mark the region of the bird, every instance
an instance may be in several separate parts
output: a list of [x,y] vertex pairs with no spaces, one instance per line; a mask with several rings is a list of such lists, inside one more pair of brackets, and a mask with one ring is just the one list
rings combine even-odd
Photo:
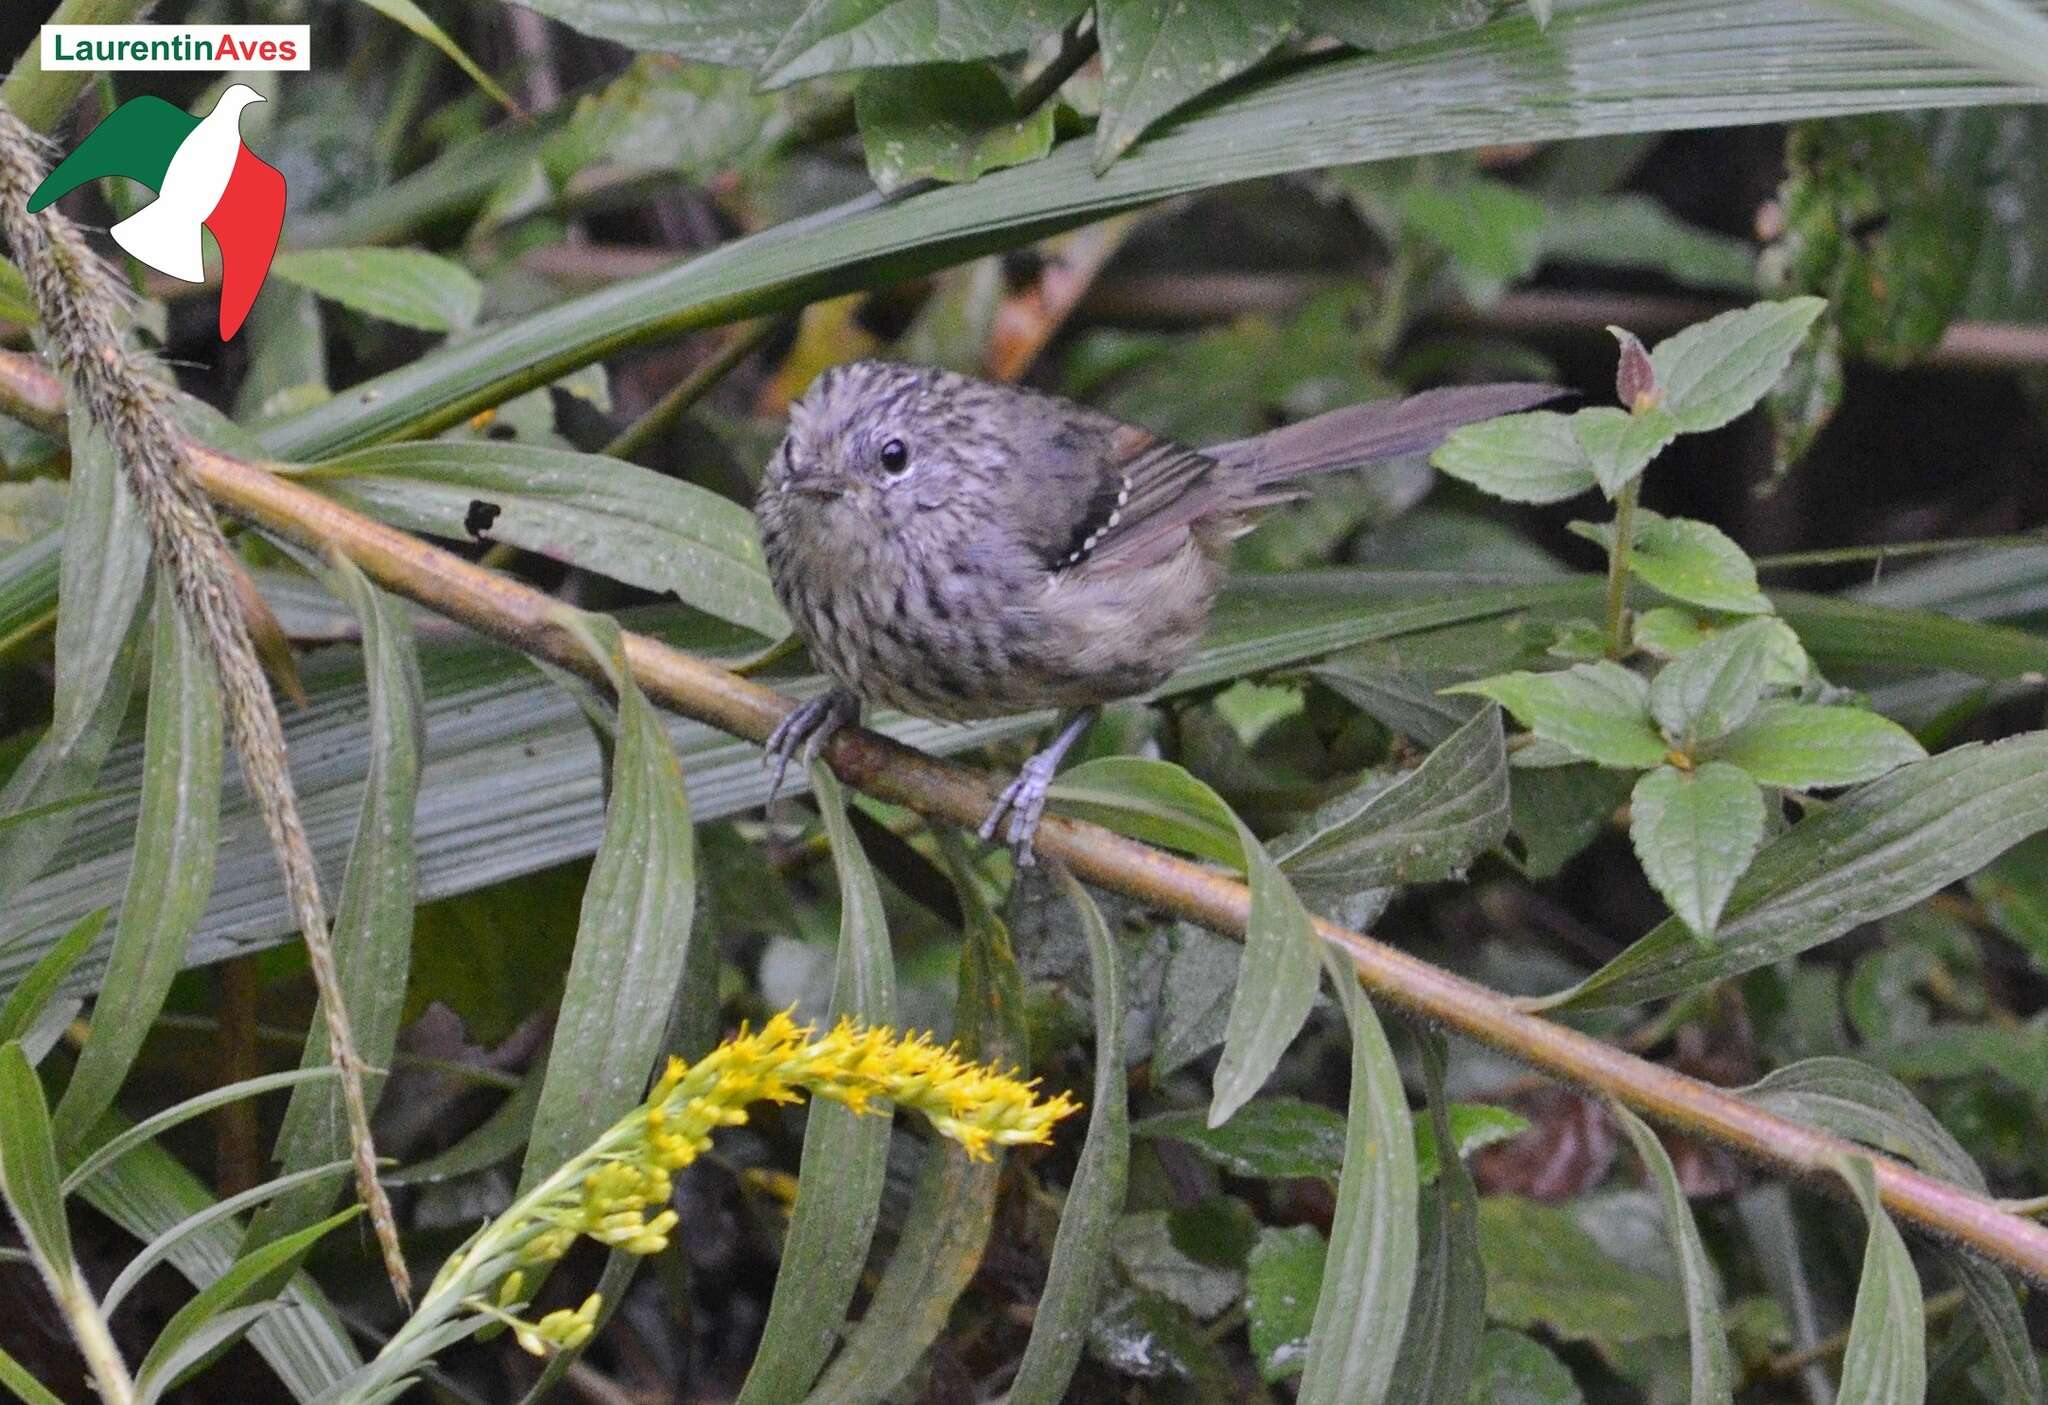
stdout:
[[1059,396],[941,369],[864,359],[825,370],[791,407],[785,435],[764,471],[755,505],[773,589],[832,688],[793,710],[767,738],[765,760],[776,767],[771,799],[799,754],[805,765],[870,703],[934,720],[965,721],[1056,708],[1064,714],[1053,735],[1005,788],[978,831],[985,841],[1002,833],[1021,865],[1033,862],[1033,842],[1058,764],[1106,703],[1143,694],[1162,683],[1193,651],[1225,579],[1227,549],[1265,507],[1300,496],[1302,479],[1432,449],[1455,427],[1534,407],[1564,393],[1550,384],[1510,383],[1454,387],[1350,406],[1255,436],[1197,450]]
[[137,97],[117,108],[38,186],[27,207],[33,214],[87,181],[112,174],[133,178],[159,192],[156,199],[108,231],[117,244],[140,262],[167,275],[193,284],[205,281],[201,228],[212,230],[222,255],[221,339],[228,340],[238,332],[264,282],[281,235],[286,193],[284,177],[242,144],[239,127],[243,109],[267,99],[245,83],[228,86],[207,116],[199,120],[154,96]]

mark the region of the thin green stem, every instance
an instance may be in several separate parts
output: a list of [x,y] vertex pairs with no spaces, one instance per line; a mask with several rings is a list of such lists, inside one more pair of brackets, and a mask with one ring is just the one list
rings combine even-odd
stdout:
[[1626,610],[1626,598],[1633,544],[1634,520],[1642,481],[1639,476],[1627,482],[1615,498],[1614,537],[1610,550],[1606,598],[1606,631],[1609,657],[1616,659],[1625,658],[1630,646],[1629,630]]
[[2033,532],[1821,549],[1777,554],[1756,558],[1754,565],[1759,571],[1780,570],[1914,558],[1987,549],[2019,549],[2048,547],[2048,534]]
[[657,402],[603,447],[602,455],[633,461],[774,332],[781,319],[765,318],[737,327],[717,353],[668,391]]
[[135,1398],[134,1384],[105,1319],[82,1274],[73,1267],[66,1282],[53,1282],[53,1293],[77,1348],[85,1361],[103,1405],[131,1405]]

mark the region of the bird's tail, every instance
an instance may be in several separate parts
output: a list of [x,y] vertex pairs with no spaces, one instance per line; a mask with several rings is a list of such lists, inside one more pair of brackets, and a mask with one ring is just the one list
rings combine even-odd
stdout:
[[1221,463],[1246,470],[1255,489],[1270,488],[1301,477],[1359,467],[1378,461],[1433,450],[1450,432],[1463,425],[1532,408],[1568,393],[1564,388],[1540,383],[1500,383],[1437,389],[1405,397],[1346,407],[1253,437],[1215,446],[1206,452]]
[[167,275],[195,284],[205,281],[200,224],[174,202],[159,198],[132,216],[114,225],[109,232],[117,243],[140,262]]

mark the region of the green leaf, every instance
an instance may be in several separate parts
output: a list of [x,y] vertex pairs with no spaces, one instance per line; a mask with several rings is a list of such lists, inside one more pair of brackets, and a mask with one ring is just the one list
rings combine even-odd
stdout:
[[524,7],[557,20],[582,33],[610,40],[636,50],[676,54],[724,65],[753,68],[765,60],[806,7],[807,0],[519,0]]
[[1660,764],[1669,748],[1652,724],[1648,708],[1648,684],[1638,675],[1614,663],[1605,661],[1547,673],[1515,672],[1448,688],[1446,693],[1482,695],[1500,703],[1535,735],[1558,744],[1577,756],[1610,768],[1644,768]]
[[1756,287],[1756,255],[1749,241],[1716,234],[1680,220],[1655,199],[1638,193],[1551,201],[1543,232],[1544,256],[1557,261],[1655,270],[1681,284],[1748,294]]
[[[1509,1109],[1485,1104],[1447,1104],[1447,1120],[1458,1158],[1463,1158],[1478,1150],[1514,1138],[1529,1130],[1531,1125],[1526,1118]],[[1423,1186],[1431,1185],[1441,1172],[1441,1155],[1438,1148],[1433,1114],[1416,1113],[1413,1118],[1418,1178]]]
[[1450,256],[1453,271],[1469,301],[1482,306],[1494,300],[1509,286],[1531,275],[1542,259],[1545,209],[1541,200],[1519,188],[1500,181],[1481,178],[1450,184],[1410,182],[1392,194],[1404,229],[1437,246]]
[[1116,945],[1096,904],[1069,872],[1062,870],[1059,877],[1088,937],[1095,1029],[1096,1065],[1088,1130],[1056,1231],[1046,1281],[1034,1315],[1031,1334],[1007,1395],[1010,1405],[1056,1405],[1065,1398],[1108,1276],[1109,1229],[1125,1200],[1130,1151],[1127,1092],[1122,1058],[1125,998]]
[[527,1188],[552,1172],[638,1101],[663,1045],[692,935],[696,877],[690,811],[681,770],[660,718],[625,667],[617,624],[606,616],[564,614],[563,624],[583,631],[586,646],[605,668],[617,697],[617,733],[604,835],[587,879],[574,950],[520,1181]]
[[1304,1405],[1380,1405],[1390,1388],[1417,1275],[1419,1189],[1412,1126],[1399,1069],[1379,1022],[1347,959],[1331,951],[1326,958],[1350,1026],[1352,1053],[1344,1167],[1339,1183],[1327,1259],[1298,1397]]
[[1752,859],[1765,833],[1765,800],[1756,782],[1735,766],[1715,761],[1686,772],[1667,764],[1645,773],[1633,789],[1630,838],[1646,875],[1687,927],[1701,939],[1711,938],[1733,888]]
[[66,1405],[38,1380],[10,1354],[0,1349],[0,1387],[4,1387],[25,1405]]
[[1766,302],[1724,313],[1688,328],[1659,343],[1651,355],[1664,396],[1662,406],[1683,433],[1697,433],[1719,428],[1751,409],[1778,380],[1826,305],[1820,298],[1800,297],[1780,302]]
[[70,420],[71,473],[58,572],[37,571],[31,580],[67,603],[57,613],[54,645],[55,685],[49,728],[0,789],[0,815],[38,809],[42,817],[0,832],[0,902],[7,902],[51,860],[69,834],[77,815],[71,807],[45,808],[92,788],[129,704],[140,642],[147,627],[140,604],[149,569],[149,540],[142,513],[107,442],[86,415]]
[[[1569,1369],[1548,1348],[1520,1332],[1488,1331],[1479,1343],[1478,1359],[1469,1395],[1469,1405],[1583,1405],[1583,1396]],[[1700,1405],[1706,1397],[1695,1397],[1694,1405]]]
[[1573,425],[1573,417],[1550,411],[1534,411],[1497,418],[1457,429],[1430,456],[1431,465],[1496,497],[1517,503],[1548,504],[1572,498],[1599,485],[1593,464]]
[[[414,822],[424,737],[421,718],[423,689],[410,613],[401,601],[376,589],[351,562],[336,555],[320,577],[351,608],[360,631],[370,753],[356,826],[335,910],[332,938],[339,980],[358,1055],[370,1070],[386,1068],[395,1049],[409,978],[418,873]],[[342,1089],[338,1084],[311,1082],[295,1091],[277,1135],[274,1159],[285,1172],[348,1155],[351,1138]],[[323,1217],[341,1183],[337,1180],[278,1197],[256,1218],[248,1242],[253,1246],[313,1224]],[[331,1061],[325,1019],[316,1013],[310,1023],[300,1066],[313,1070]],[[373,1107],[384,1080],[374,1073],[365,1078],[364,1096]]]
[[1843,1157],[1838,1168],[1861,1204],[1869,1224],[1863,1267],[1844,1358],[1838,1399],[1848,1405],[1917,1405],[1925,1399],[1927,1381],[1924,1306],[1918,1277],[1903,1239],[1880,1204],[1872,1164],[1864,1157]]
[[1306,1362],[1319,1293],[1327,1261],[1327,1248],[1323,1237],[1314,1227],[1306,1225],[1263,1230],[1248,1259],[1245,1302],[1250,1344],[1264,1381],[1275,1382],[1300,1373]]
[[1277,46],[1291,30],[1299,0],[1181,0],[1170,7],[1155,0],[1097,0],[1095,11],[1102,56],[1102,113],[1095,140],[1095,171],[1104,172],[1153,123],[1194,96],[1245,71]]
[[1183,1242],[1187,1221],[1203,1216],[1206,1205],[1187,1211],[1149,1210],[1125,1215],[1112,1226],[1108,1242],[1122,1277],[1137,1288],[1178,1305],[1202,1320],[1214,1319],[1239,1298],[1243,1287],[1242,1276],[1235,1264],[1211,1262],[1190,1252]]
[[685,603],[774,639],[789,632],[788,620],[773,594],[755,520],[748,510],[710,491],[623,461],[521,443],[435,441],[387,445],[351,454],[302,473],[302,480],[342,503],[411,531],[463,539],[474,502],[499,508],[485,533],[489,537],[653,591],[674,591]]
[[2037,731],[1995,743],[1964,746],[1907,766],[1849,793],[1762,847],[1728,901],[1714,944],[1703,947],[1674,916],[1584,981],[1545,1002],[1550,1007],[1594,1008],[1629,1004],[1697,988],[1789,957],[1913,904],[1984,866],[2007,848],[2048,825],[2048,735]]
[[1880,19],[1941,50],[2038,88],[2048,83],[2048,19],[2015,0],[1986,0],[1966,5],[1941,3],[1937,0],[1831,0],[1840,7]]
[[1370,782],[1325,804],[1295,829],[1268,846],[1298,890],[1311,902],[1321,894],[1344,896],[1365,889],[1460,877],[1469,864],[1506,837],[1509,811],[1509,772],[1499,709],[1485,708],[1463,724],[1418,766],[1389,785]]
[[2028,952],[2037,968],[2048,970],[2048,836],[2038,836],[2021,844],[1966,881],[1971,896],[1981,904],[1997,929]]
[[1021,51],[1038,39],[1063,27],[1082,7],[1083,0],[829,0],[811,0],[762,65],[763,79],[771,88],[834,71],[985,58]]
[[1589,764],[1517,770],[1512,785],[1512,833],[1522,852],[1521,868],[1529,877],[1540,879],[1554,876],[1606,830],[1611,819],[1627,798],[1635,777],[1631,773],[1606,769]]
[[1677,1285],[1614,1261],[1566,1209],[1508,1196],[1492,1196],[1480,1201],[1480,1248],[1487,1267],[1487,1307],[1489,1318],[1520,1329],[1542,1325],[1563,1340],[1616,1344],[1682,1334],[1687,1328],[1686,1306]]
[[[797,1400],[809,1389],[829,1355],[859,1284],[880,1210],[890,1135],[890,1120],[819,1099],[808,1110],[795,1208],[785,1240],[774,1293],[753,1364],[738,1399],[739,1405]],[[833,855],[842,906],[830,1017],[881,1026],[897,1023],[894,961],[879,885],[847,814],[843,791],[827,767],[814,762],[811,779]]]
[[[1113,757],[1083,764],[1064,775],[1051,793],[1062,800],[1077,792],[1088,793],[1096,818],[1144,838],[1166,832],[1197,853],[1240,865],[1251,888],[1251,906],[1240,978],[1232,1003],[1209,1116],[1211,1126],[1220,1126],[1262,1087],[1306,1018],[1316,995],[1320,944],[1308,914],[1279,865],[1216,793],[1174,764],[1127,757]],[[1224,847],[1234,834],[1236,853]]]
[[[1716,527],[1694,519],[1668,518],[1640,508],[1635,515],[1634,548],[1629,562],[1632,575],[1669,597],[1709,609],[1738,614],[1768,614],[1774,607],[1757,587],[1754,566],[1741,548]],[[1574,524],[1574,530],[1609,547],[1614,537],[1610,523],[1581,530],[1582,524]]]
[[0,1043],[19,1041],[32,1028],[81,956],[90,948],[105,924],[109,910],[101,908],[89,913],[54,942],[10,994],[0,1010]]
[[112,1163],[170,1129],[236,1101],[312,1081],[337,1078],[339,1073],[331,1064],[317,1068],[295,1069],[251,1078],[214,1088],[170,1106],[99,1142],[66,1173],[61,1187],[66,1196],[77,1193]]
[[[182,1372],[174,1366],[182,1348],[208,1325],[231,1312],[272,1298],[319,1239],[361,1213],[362,1206],[352,1207],[249,1252],[185,1303],[162,1327],[137,1370],[135,1382],[139,1401],[154,1399],[168,1389]],[[226,1344],[222,1340],[209,1344],[216,1351]]]
[[276,276],[366,315],[432,332],[453,332],[473,326],[481,309],[482,285],[465,267],[439,255],[411,249],[357,248],[347,249],[288,250],[278,253],[271,267]]
[[453,62],[481,89],[505,108],[517,111],[518,105],[445,31],[412,0],[362,0],[370,7],[436,47]]
[[1693,1405],[1732,1405],[1735,1372],[1718,1298],[1718,1280],[1691,1213],[1689,1204],[1676,1172],[1656,1133],[1631,1111],[1615,1102],[1608,1109],[1633,1144],[1661,1200],[1667,1233],[1672,1242],[1686,1305],[1690,1346],[1690,1400]]
[[883,191],[893,191],[916,180],[971,181],[992,170],[1040,159],[1052,149],[1054,107],[1049,103],[1020,118],[1009,87],[994,67],[978,64],[934,64],[879,71],[864,79],[855,95],[855,110],[871,177]]
[[[1423,1199],[1418,1227],[1419,1262],[1389,1399],[1399,1405],[1465,1405],[1487,1316],[1487,1276],[1478,1241],[1478,1195],[1470,1174],[1461,1160],[1453,1157],[1438,1178],[1432,1194]],[[1417,1037],[1434,1138],[1439,1147],[1454,1140],[1444,1088],[1445,1041],[1435,1030],[1422,1029]]]
[[1909,733],[1881,715],[1855,707],[1778,702],[1767,705],[1715,749],[1717,757],[1744,770],[1763,784],[1800,789],[1854,784],[1879,777],[1903,765],[1926,758],[1927,753]]
[[[809,1405],[862,1405],[887,1396],[914,1368],[945,1327],[954,1305],[978,1267],[992,1227],[1001,1161],[974,1162],[953,1142],[928,1142],[910,1201],[920,1209],[909,1221],[861,1319],[811,1395]],[[1023,989],[1007,930],[969,882],[958,885],[966,912],[966,936],[954,1022],[962,1050],[968,1058],[1005,1067],[1021,1066],[1027,1054]],[[964,872],[958,837],[947,835],[951,863]]]
[[1680,433],[1678,422],[1665,410],[1656,406],[1637,413],[1612,407],[1599,406],[1582,409],[1569,417],[1571,428],[1598,484],[1610,499],[1638,476],[1658,454]]
[[31,1256],[55,1294],[84,1286],[73,1253],[60,1187],[55,1141],[41,1083],[17,1041],[0,1046],[0,1189]]
[[[1347,1119],[1330,1109],[1286,1097],[1253,1098],[1228,1123],[1211,1128],[1202,1113],[1191,1109],[1156,1114],[1135,1125],[1133,1134],[1143,1137],[1167,1137],[1183,1143],[1231,1176],[1270,1179],[1313,1177],[1336,1181],[1343,1163]],[[1460,1157],[1527,1131],[1528,1121],[1512,1111],[1483,1104],[1458,1104],[1448,1106],[1449,1123]],[[1419,1183],[1430,1185],[1441,1171],[1433,1125],[1427,1115],[1418,1113],[1411,1119]]]
[[88,1037],[52,1119],[61,1145],[71,1148],[112,1104],[171,987],[212,888],[219,819],[222,772],[222,699],[208,644],[194,635],[166,577],[158,580],[141,802],[133,860]]
[[1651,685],[1649,700],[1651,712],[1668,737],[1687,753],[1725,736],[1749,719],[1774,679],[1773,672],[1782,659],[1783,639],[1791,631],[1778,620],[1751,620],[1709,636],[1658,671]]
[[39,318],[24,276],[14,264],[5,258],[0,258],[0,319],[27,327],[36,326]]
[[1485,22],[1499,8],[1494,0],[1383,0],[1363,6],[1352,0],[1303,0],[1301,26],[1304,33],[1322,33],[1371,51],[1381,51],[1418,43],[1471,29]]

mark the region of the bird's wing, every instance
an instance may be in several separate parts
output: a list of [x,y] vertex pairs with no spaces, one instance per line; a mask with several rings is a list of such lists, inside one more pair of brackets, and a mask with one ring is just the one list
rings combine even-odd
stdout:
[[1069,538],[1048,563],[1056,570],[1084,567],[1138,567],[1167,558],[1182,548],[1192,524],[1229,507],[1232,486],[1221,466],[1210,456],[1127,425],[1111,435],[1107,465],[1096,490],[1077,517]]
[[224,341],[238,332],[267,276],[279,240],[286,201],[286,184],[282,174],[242,145],[220,201],[203,222],[214,234],[222,255],[222,289],[219,313],[219,333]]
[[113,175],[132,177],[154,190],[160,190],[164,173],[179,146],[199,124],[199,120],[161,98],[145,95],[130,100],[114,110],[41,183],[28,201],[28,211],[36,213],[90,180]]

